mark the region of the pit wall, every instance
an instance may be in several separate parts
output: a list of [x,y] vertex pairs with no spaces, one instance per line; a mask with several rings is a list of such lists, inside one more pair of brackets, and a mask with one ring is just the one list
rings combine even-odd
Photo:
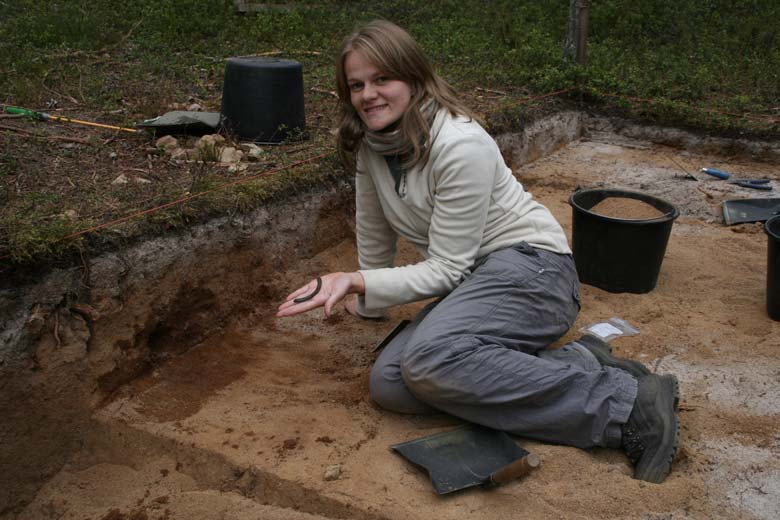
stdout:
[[[289,288],[278,283],[279,275],[303,259],[352,236],[353,191],[346,186],[301,195],[243,217],[218,219],[175,236],[163,236],[123,250],[85,259],[82,265],[41,275],[38,282],[0,290],[0,485],[0,515],[17,511],[82,445],[94,426],[90,421],[93,411],[117,389],[167,357],[183,352],[216,331],[228,321],[254,308],[260,301],[279,301]],[[535,121],[518,131],[495,137],[508,163],[517,168],[592,133],[612,133],[687,150],[780,162],[780,146],[775,143],[722,139],[569,111]]]
[[218,219],[179,235],[159,237],[124,250],[101,255],[72,268],[42,274],[38,282],[0,289],[0,474],[0,514],[17,512],[89,437],[91,413],[118,388],[168,357],[184,351],[220,329],[227,321],[253,309],[262,300],[278,301],[290,288],[275,282],[288,267],[353,235],[350,224],[353,193],[349,187],[302,195],[244,217]]
[[550,154],[583,136],[583,117],[579,112],[571,111],[564,111],[535,121],[516,132],[502,134],[495,137],[497,143],[507,163],[511,166],[515,167],[532,162]]
[[756,161],[780,163],[780,143],[773,141],[764,141],[718,137],[674,128],[656,126],[638,123],[634,121],[575,111],[563,111],[535,121],[518,131],[499,135],[495,138],[508,164],[515,167],[521,166],[548,155],[576,140],[597,134],[609,134],[702,154],[729,157],[744,157]]

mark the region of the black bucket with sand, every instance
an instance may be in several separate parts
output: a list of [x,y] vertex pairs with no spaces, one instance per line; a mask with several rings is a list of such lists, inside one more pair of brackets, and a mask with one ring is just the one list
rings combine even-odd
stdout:
[[765,222],[765,230],[768,236],[768,250],[766,300],[768,314],[774,321],[780,321],[780,216],[776,216]]
[[679,210],[669,202],[647,194],[614,189],[589,189],[575,192],[568,200],[573,209],[573,251],[580,282],[614,293],[646,293],[655,289],[673,223],[679,215]]

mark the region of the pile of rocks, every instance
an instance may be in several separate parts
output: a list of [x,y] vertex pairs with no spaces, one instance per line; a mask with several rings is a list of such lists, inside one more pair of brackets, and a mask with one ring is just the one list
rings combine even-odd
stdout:
[[169,156],[172,161],[179,162],[197,161],[212,162],[225,167],[232,172],[245,171],[249,166],[248,162],[260,160],[263,154],[262,148],[252,143],[229,144],[224,137],[218,134],[211,134],[203,136],[197,140],[192,148],[186,148],[181,146],[176,138],[170,135],[161,137],[155,142],[155,146]]

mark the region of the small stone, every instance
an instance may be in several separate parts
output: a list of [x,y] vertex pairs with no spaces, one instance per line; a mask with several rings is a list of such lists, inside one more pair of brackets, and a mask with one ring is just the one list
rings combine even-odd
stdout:
[[113,185],[118,185],[125,184],[129,183],[127,178],[124,174],[120,174],[119,176],[114,179],[111,183]]
[[97,321],[100,317],[100,313],[96,309],[91,306],[87,304],[81,303],[74,303],[70,309],[73,312],[75,312],[92,321]]
[[162,149],[168,152],[179,147],[177,139],[170,135],[166,135],[158,139],[155,144],[158,149]]
[[208,134],[203,136],[198,140],[196,144],[196,148],[201,149],[207,147],[212,147],[225,141],[224,137],[218,134]]
[[340,478],[342,470],[340,464],[333,465],[327,466],[324,476],[324,481],[332,481],[337,480]]
[[141,184],[147,184],[151,183],[151,181],[142,177],[135,177],[134,180],[136,183]]
[[181,148],[177,148],[171,152],[170,156],[172,160],[185,160],[189,158],[189,150],[188,150]]
[[187,108],[188,111],[191,111],[198,112],[203,110],[202,106],[197,103],[191,103]]
[[606,470],[607,472],[630,476],[633,474],[633,468],[626,464],[616,463],[606,465]]
[[255,144],[250,144],[243,145],[243,146],[247,152],[247,159],[254,161],[258,160],[262,157],[263,153],[263,149]]
[[249,165],[246,163],[237,162],[232,164],[228,167],[228,171],[232,173],[240,172],[244,171],[248,169]]
[[42,308],[40,304],[36,304],[32,310],[27,320],[26,325],[27,329],[34,335],[36,335],[41,332],[45,323],[48,313]]
[[224,147],[220,152],[219,158],[219,162],[228,164],[232,163],[236,163],[240,161],[244,154],[243,152],[233,147]]
[[236,482],[238,489],[247,491],[255,489],[257,481],[257,475],[254,469],[250,468],[244,472]]
[[118,154],[115,152],[110,152],[108,156],[109,156],[110,159],[115,160],[118,158]]

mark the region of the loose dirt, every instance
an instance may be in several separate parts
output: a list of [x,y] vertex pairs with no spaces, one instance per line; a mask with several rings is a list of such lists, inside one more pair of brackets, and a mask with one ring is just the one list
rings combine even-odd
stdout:
[[591,212],[604,216],[621,219],[630,220],[647,220],[661,217],[665,214],[648,203],[639,200],[622,197],[608,197],[591,208]]
[[[525,479],[491,491],[474,489],[445,498],[436,497],[425,474],[390,451],[392,444],[449,429],[459,421],[448,416],[404,416],[383,411],[371,403],[366,387],[375,345],[402,319],[411,317],[424,302],[395,308],[385,321],[360,320],[341,312],[327,320],[321,311],[278,321],[273,316],[277,301],[258,300],[252,312],[120,390],[94,417],[102,432],[85,440],[85,450],[46,485],[19,518],[260,518],[485,519],[520,518],[754,518],[780,518],[780,354],[780,323],[771,321],[765,312],[766,238],[759,225],[723,226],[719,213],[721,200],[755,195],[735,185],[688,178],[679,166],[713,165],[715,158],[614,136],[593,134],[515,171],[525,187],[554,213],[571,237],[571,209],[566,201],[577,187],[617,187],[650,193],[677,205],[682,215],[674,224],[657,287],[649,294],[612,294],[584,284],[582,312],[572,330],[555,345],[577,338],[581,327],[616,315],[639,329],[640,334],[612,341],[615,354],[644,362],[653,372],[677,374],[682,390],[680,448],[671,474],[661,486],[634,480],[626,457],[617,450],[584,450],[517,439],[528,450],[540,456],[542,466]],[[355,243],[348,239],[280,274],[292,289],[321,272],[355,269]],[[776,191],[780,186],[775,165],[731,158],[754,176],[771,178]],[[401,243],[400,265],[417,259],[411,247]],[[327,480],[324,475],[336,464],[341,468],[338,478]]]

